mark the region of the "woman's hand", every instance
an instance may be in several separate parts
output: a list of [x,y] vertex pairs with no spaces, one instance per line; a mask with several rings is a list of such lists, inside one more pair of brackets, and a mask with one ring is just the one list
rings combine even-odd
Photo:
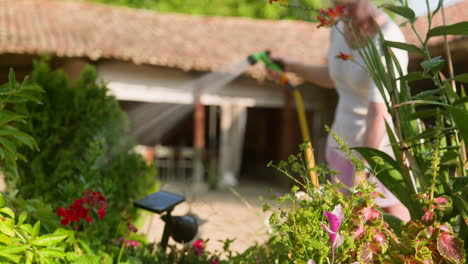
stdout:
[[[276,57],[272,56],[271,59],[271,61],[281,68],[282,71],[285,72],[289,72],[290,70],[290,65],[289,61],[285,58],[281,57]],[[272,70],[271,69],[267,67],[266,69],[267,71],[268,78],[277,81],[279,81],[280,75],[281,74],[276,71]]]
[[[284,72],[288,72],[293,73],[299,77],[316,85],[325,88],[334,88],[334,84],[329,74],[327,65],[311,65],[289,59],[283,57],[271,56],[272,61],[278,64],[282,68]],[[280,76],[280,74],[267,68],[268,78],[278,81]]]

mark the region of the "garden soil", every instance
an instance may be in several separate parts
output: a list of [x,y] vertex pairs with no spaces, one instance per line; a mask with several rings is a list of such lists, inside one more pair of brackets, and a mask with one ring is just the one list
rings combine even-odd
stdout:
[[[205,185],[196,186],[179,182],[166,182],[161,184],[160,189],[182,195],[186,197],[186,201],[176,206],[172,214],[173,216],[191,214],[196,215],[201,223],[199,227],[199,233],[196,238],[209,239],[207,246],[208,251],[222,250],[223,244],[217,240],[235,239],[230,248],[236,252],[241,252],[256,243],[263,243],[268,237],[268,226],[266,221],[271,212],[262,212],[262,205],[266,202],[271,203],[271,197],[277,194],[284,194],[287,190],[256,183],[240,183],[238,187],[213,190],[209,190]],[[157,214],[144,213],[144,220],[141,226],[140,232],[147,235],[149,242],[159,242],[163,231],[164,223]],[[170,239],[169,244],[177,243]]]

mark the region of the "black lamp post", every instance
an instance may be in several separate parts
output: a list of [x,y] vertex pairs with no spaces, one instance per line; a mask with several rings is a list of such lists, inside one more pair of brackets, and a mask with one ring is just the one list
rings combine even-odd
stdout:
[[165,226],[160,244],[161,249],[164,251],[166,250],[169,238],[172,236],[175,241],[180,243],[184,243],[188,242],[194,238],[198,230],[197,220],[190,216],[172,216],[171,213],[175,207],[177,205],[185,201],[185,197],[172,193],[164,191],[159,191],[134,202],[134,206],[140,208],[159,214],[166,213],[160,217],[165,222]]

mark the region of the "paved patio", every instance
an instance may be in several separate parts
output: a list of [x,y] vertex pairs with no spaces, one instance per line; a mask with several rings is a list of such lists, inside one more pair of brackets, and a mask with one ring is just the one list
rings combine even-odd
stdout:
[[[263,184],[252,182],[242,182],[236,187],[231,189],[211,190],[204,186],[193,186],[179,182],[163,182],[160,189],[176,193],[186,197],[186,201],[175,208],[172,215],[184,215],[188,213],[194,214],[201,218],[203,222],[199,228],[199,238],[210,239],[207,248],[210,251],[222,249],[222,243],[217,240],[235,239],[231,248],[236,251],[240,252],[253,245],[257,242],[263,242],[267,237],[268,230],[265,220],[269,216],[269,212],[262,213],[263,201],[269,202],[272,194],[283,193],[288,190],[281,189]],[[149,240],[159,242],[161,238],[164,224],[157,214],[148,217],[140,232],[147,234]],[[168,243],[175,243],[171,239]]]

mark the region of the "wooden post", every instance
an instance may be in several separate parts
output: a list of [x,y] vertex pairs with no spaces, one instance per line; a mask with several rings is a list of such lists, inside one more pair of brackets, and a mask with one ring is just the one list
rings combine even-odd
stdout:
[[200,89],[194,93],[196,93],[195,98],[194,121],[194,138],[193,142],[194,150],[194,158],[193,163],[194,161],[193,172],[193,183],[202,183],[203,181],[204,171],[203,160],[205,144],[205,110],[204,106],[201,102],[200,97],[201,97],[201,93]]
[[[294,111],[292,102],[292,98],[290,89],[284,89],[283,96],[283,107],[281,108],[280,119],[280,127],[279,125],[280,133],[280,147],[279,154],[280,152],[279,160],[287,160],[290,154],[295,153],[294,148],[294,137],[296,133],[293,133],[295,128],[294,115]],[[290,187],[291,182],[289,178],[281,175],[279,179],[280,184],[285,187]]]

